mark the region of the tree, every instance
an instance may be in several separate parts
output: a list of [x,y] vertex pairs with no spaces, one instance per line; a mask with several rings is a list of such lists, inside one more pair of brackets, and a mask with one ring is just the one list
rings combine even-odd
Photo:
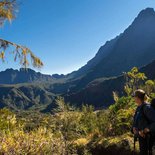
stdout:
[[139,71],[137,67],[135,67],[131,69],[132,70],[126,73],[124,73],[125,79],[126,79],[126,83],[124,88],[126,93],[128,94],[126,95],[130,95],[134,93],[133,92],[137,89],[141,88],[142,85],[144,85],[144,82],[147,78],[145,74],[140,72]]
[[[0,59],[2,59],[2,61],[5,61],[6,57],[5,58],[5,54],[9,49],[11,50],[14,57],[14,61],[19,60],[21,65],[25,67],[26,67],[30,64],[29,57],[31,61],[31,65],[32,63],[33,67],[37,67],[39,68],[43,66],[43,62],[36,56],[34,54],[30,49],[24,46],[16,44],[16,43],[11,42],[4,39],[0,38]],[[0,26],[5,25],[3,24],[7,21],[11,22],[16,16],[17,0],[0,0]],[[12,50],[13,48],[13,52]]]

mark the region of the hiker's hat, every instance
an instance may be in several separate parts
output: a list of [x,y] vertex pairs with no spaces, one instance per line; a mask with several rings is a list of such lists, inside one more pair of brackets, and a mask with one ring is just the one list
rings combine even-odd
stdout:
[[136,90],[132,96],[135,97],[137,97],[141,99],[145,99],[146,94],[144,90],[140,89]]

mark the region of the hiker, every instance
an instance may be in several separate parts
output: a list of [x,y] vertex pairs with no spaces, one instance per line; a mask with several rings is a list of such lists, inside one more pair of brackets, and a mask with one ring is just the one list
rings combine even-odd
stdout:
[[140,151],[140,155],[155,155],[153,154],[152,153],[152,149],[155,142],[155,110],[152,105],[154,104],[155,105],[153,102],[155,102],[155,100],[153,100],[151,104],[148,104],[149,103],[146,103],[147,96],[144,90],[139,89],[135,91],[134,96],[133,96],[137,105],[137,108],[134,117],[133,125],[132,129],[132,133],[133,133],[135,138],[134,140],[138,139],[139,143]]

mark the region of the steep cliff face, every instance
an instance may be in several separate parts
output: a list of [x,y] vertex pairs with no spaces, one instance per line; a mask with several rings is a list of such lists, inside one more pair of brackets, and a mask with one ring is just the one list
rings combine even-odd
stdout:
[[[123,72],[130,70],[131,68],[135,66],[140,67],[149,63],[153,60],[155,59],[155,28],[154,30],[155,24],[155,11],[151,8],[147,8],[139,13],[139,14],[135,19],[131,25],[118,37],[111,41],[105,44],[99,51],[96,55],[86,66],[82,67],[79,71],[75,72],[74,73],[74,78],[79,78],[79,74],[83,76],[74,89],[75,90],[77,90],[83,88],[90,82],[97,78],[106,77],[111,77],[120,75]],[[95,61],[95,59],[96,63],[92,63],[95,65],[88,65]],[[84,70],[82,74],[82,72],[83,68]],[[100,57],[99,59],[97,58]]]

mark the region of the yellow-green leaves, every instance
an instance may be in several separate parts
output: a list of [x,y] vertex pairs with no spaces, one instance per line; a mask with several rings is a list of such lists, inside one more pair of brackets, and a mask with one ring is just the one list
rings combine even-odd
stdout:
[[147,80],[145,83],[146,85],[151,86],[155,85],[154,81],[151,80]]
[[12,48],[14,49],[13,52],[11,52],[14,56],[14,61],[15,61],[19,60],[20,64],[26,68],[27,67],[30,65],[30,61],[32,63],[33,67],[40,68],[43,66],[43,62],[36,56],[34,54],[29,48],[16,44],[6,40],[0,39],[0,49],[4,49],[3,50],[0,54],[0,58],[4,61],[6,59],[5,55],[5,51],[7,51],[7,49]]
[[9,21],[10,23],[13,18],[14,17],[11,11],[12,10],[8,10],[7,14],[7,18]]
[[116,93],[118,92],[113,92],[113,97],[115,102],[117,102],[119,98],[118,94]]
[[1,52],[0,53],[0,59],[2,59],[4,61],[5,52],[3,51]]
[[147,78],[145,74],[140,72],[139,71],[137,67],[134,67],[132,70],[124,74],[126,79],[126,83],[124,87],[124,89],[127,95],[131,95],[136,89],[140,88],[143,83]]
[[[14,61],[15,61],[19,60],[20,64],[26,68],[26,67],[30,65],[30,61],[32,65],[32,66],[38,68],[42,67],[43,66],[43,62],[35,55],[34,54],[31,50],[24,46],[19,45],[6,40],[0,38],[0,50],[3,50],[0,53],[0,60],[1,58],[3,62],[6,59],[5,52],[8,52],[8,50],[11,50],[11,54],[12,52],[14,56]],[[17,1],[15,0],[0,0],[0,26],[3,25],[6,20],[8,20],[10,23],[15,17],[16,7]],[[12,51],[13,48],[13,53]]]
[[16,0],[1,0],[0,3],[0,21],[1,21],[0,25],[2,25],[7,19],[10,23],[12,19],[15,18],[15,10],[16,12],[15,8],[16,4]]
[[128,77],[132,79],[134,80],[132,81],[139,80],[143,80],[147,79],[147,78],[144,73],[140,73],[137,67],[134,67],[131,71],[127,73]]
[[151,80],[147,80],[145,83],[145,87],[146,93],[151,95],[151,92],[152,94],[155,87],[155,82]]

